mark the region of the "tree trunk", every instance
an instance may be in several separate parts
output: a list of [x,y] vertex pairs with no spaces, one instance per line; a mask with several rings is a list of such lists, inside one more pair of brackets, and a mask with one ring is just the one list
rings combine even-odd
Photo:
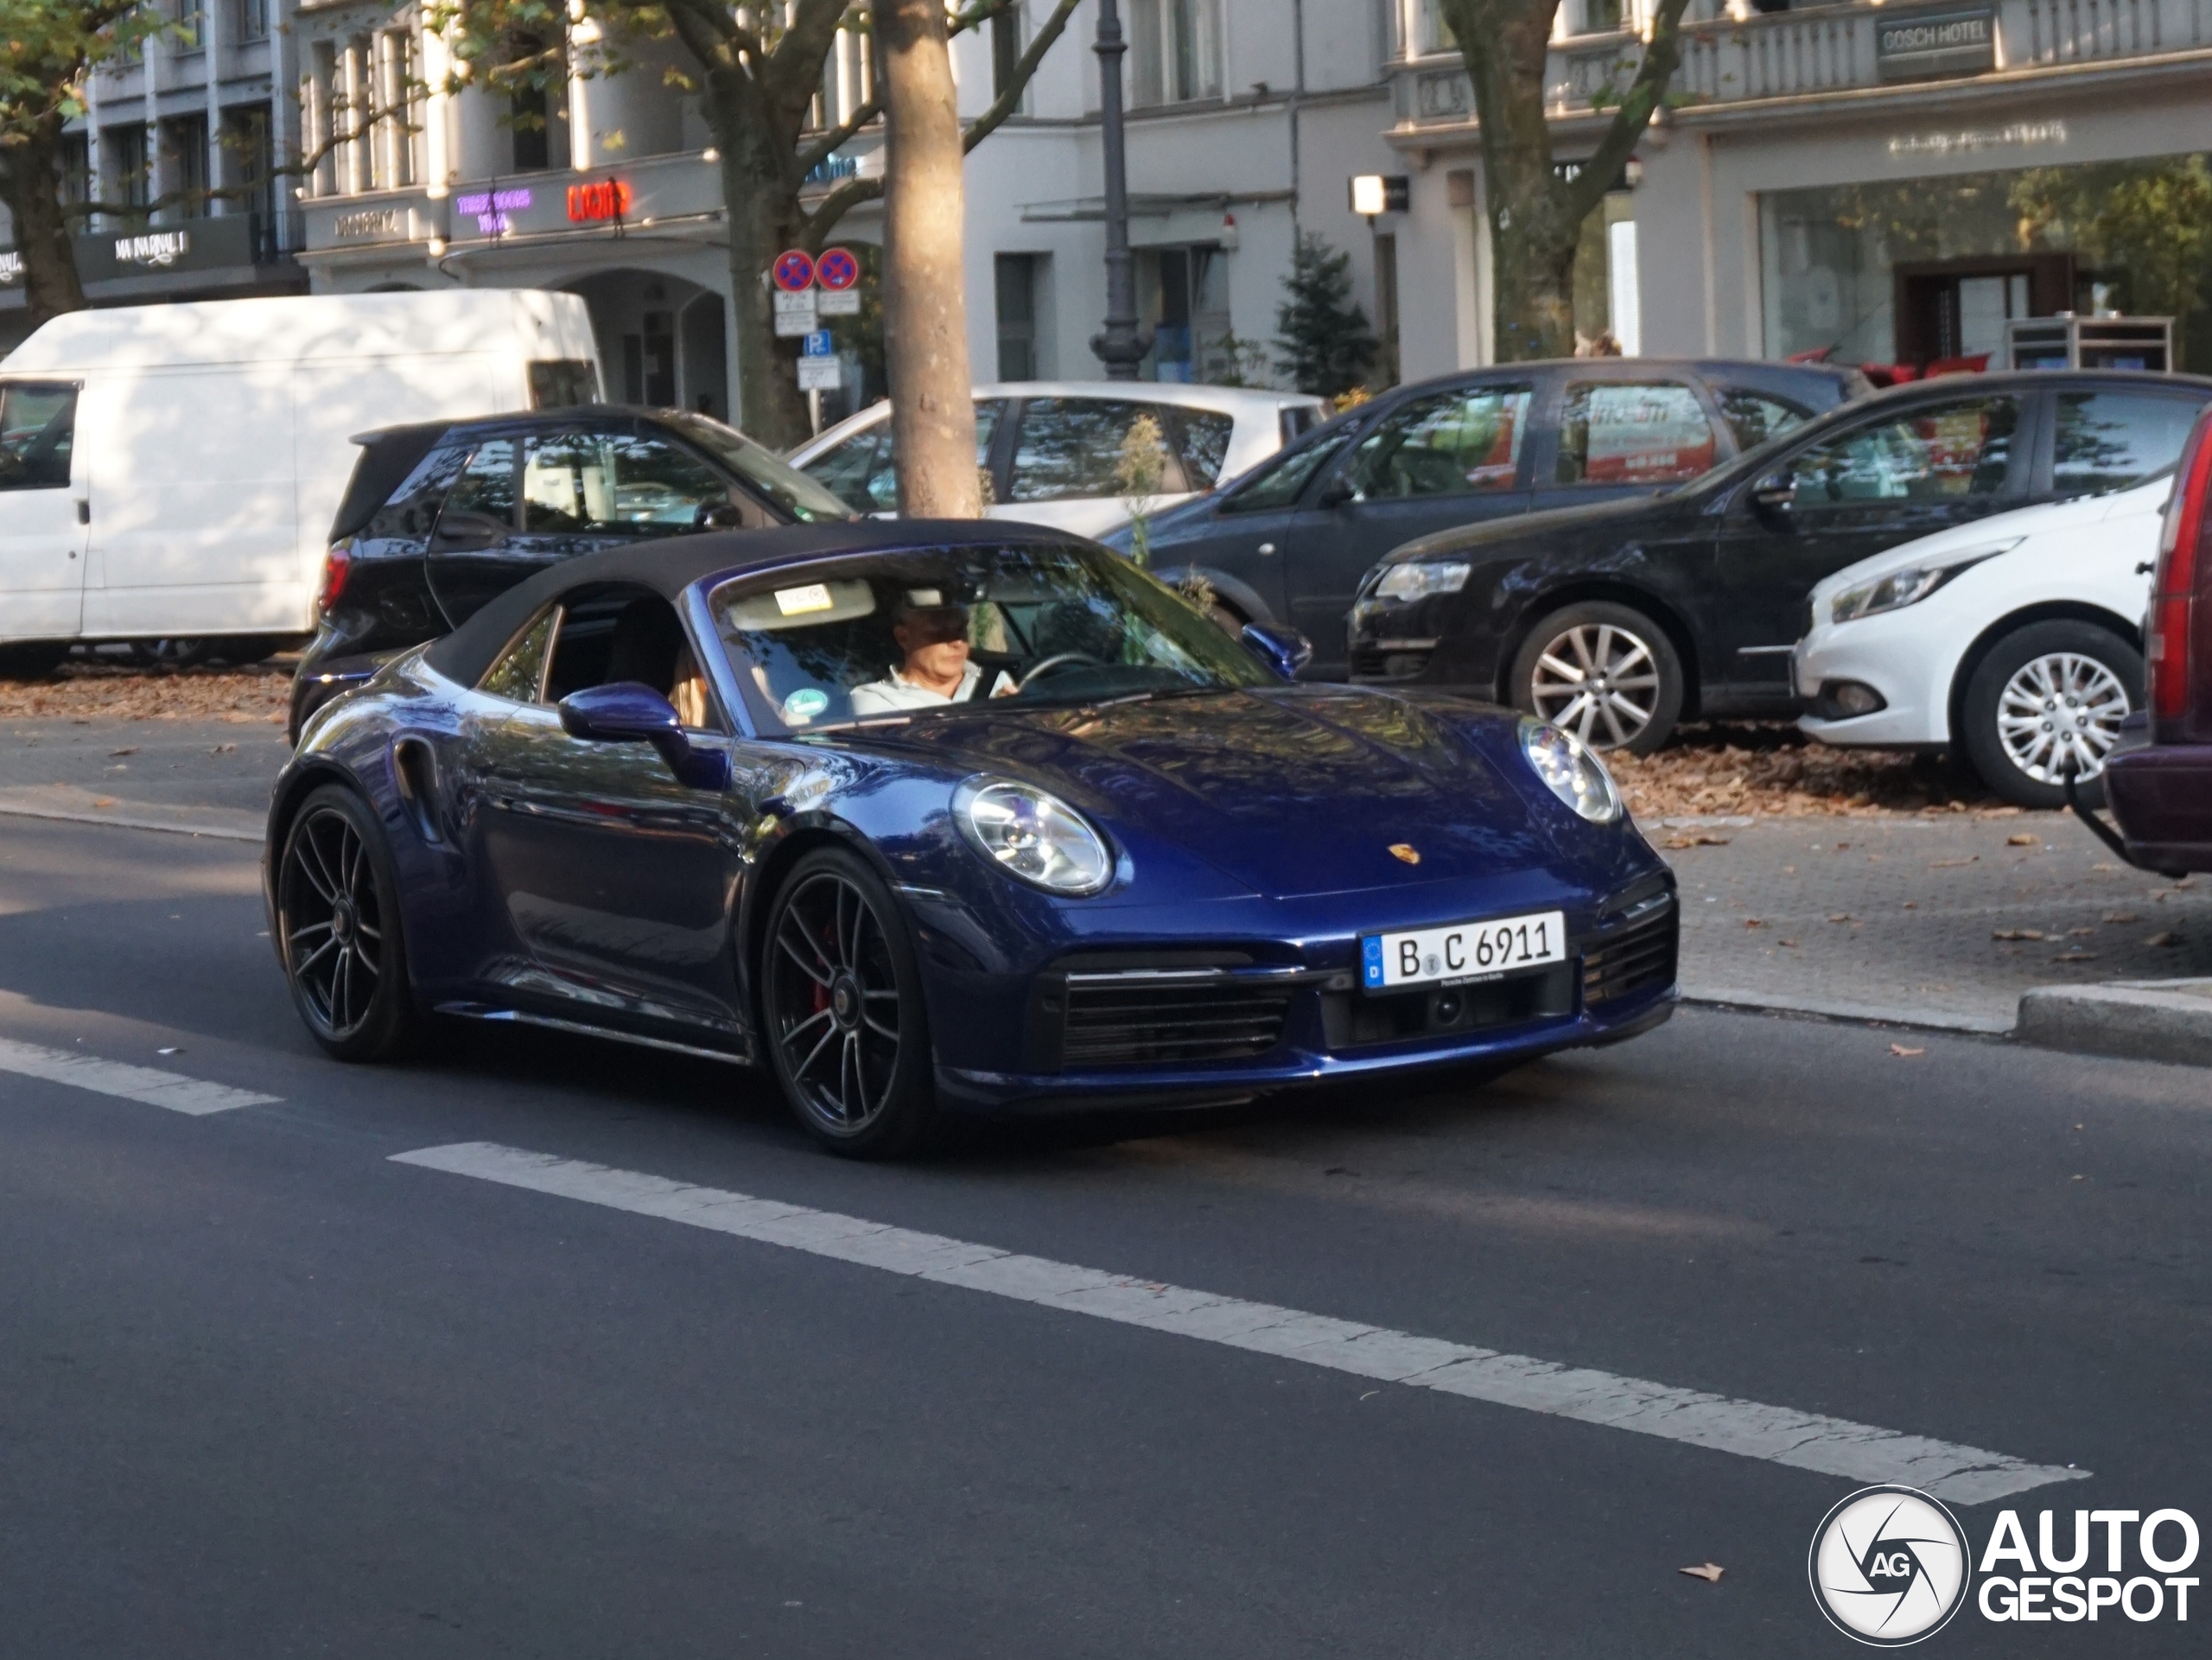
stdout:
[[900,512],[908,517],[978,518],[982,510],[965,315],[963,150],[943,0],[874,0],[874,23],[884,82],[887,124],[883,285],[887,352]]
[[1573,271],[1579,244],[1579,225],[1565,219],[1548,192],[1527,192],[1494,205],[1491,212],[1497,360],[1509,362],[1572,356],[1575,343],[1573,309]]
[[811,434],[806,404],[797,385],[798,340],[775,337],[772,287],[766,277],[779,253],[800,243],[801,209],[797,199],[764,186],[763,181],[776,175],[743,150],[734,134],[722,136],[721,171],[728,232],[739,406],[732,411],[732,421],[760,443],[779,451],[804,442]]
[[34,329],[58,315],[85,308],[87,302],[75,261],[69,224],[60,207],[59,161],[62,120],[57,114],[31,128],[23,143],[0,150],[0,195],[12,215],[16,246],[23,261],[29,321]]

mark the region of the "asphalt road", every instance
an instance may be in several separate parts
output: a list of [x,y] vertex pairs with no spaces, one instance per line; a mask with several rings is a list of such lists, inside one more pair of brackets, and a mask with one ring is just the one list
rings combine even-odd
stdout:
[[[1853,1652],[1815,1610],[1805,1562],[1815,1525],[1857,1483],[1773,1461],[1231,1348],[392,1160],[423,1148],[492,1142],[1340,1319],[1837,1417],[2094,1474],[1958,1511],[1977,1547],[2001,1508],[2183,1508],[2212,1525],[2206,1183],[2212,1098],[2202,1072],[2021,1051],[1992,1040],[1861,1027],[1694,1010],[1635,1044],[1532,1065],[1486,1090],[1402,1088],[1182,1116],[988,1133],[919,1165],[855,1167],[814,1153],[747,1073],[547,1036],[474,1032],[404,1069],[347,1069],[321,1059],[295,1021],[261,930],[253,848],[233,842],[0,818],[0,1040],[168,1072],[276,1098],[204,1116],[0,1069],[0,1656],[1797,1656]],[[1992,1626],[1968,1607],[1924,1652],[2179,1654],[2207,1611],[2190,1624]]]

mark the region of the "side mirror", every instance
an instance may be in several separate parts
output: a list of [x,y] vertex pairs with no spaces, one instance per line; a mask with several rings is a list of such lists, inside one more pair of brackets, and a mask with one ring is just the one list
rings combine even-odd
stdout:
[[1306,636],[1294,629],[1257,623],[1246,625],[1240,636],[1284,681],[1294,680],[1313,658],[1313,646]]
[[744,527],[745,520],[741,509],[733,502],[713,503],[702,503],[695,514],[695,526],[705,530],[736,529]]
[[1315,506],[1318,510],[1330,511],[1341,507],[1357,499],[1357,493],[1350,482],[1341,473],[1325,481],[1315,499]]
[[1776,474],[1765,477],[1754,485],[1749,493],[1748,499],[1752,508],[1762,515],[1777,518],[1787,518],[1794,508],[1796,493],[1794,477],[1787,474]]
[[556,708],[563,728],[571,736],[588,741],[651,743],[679,781],[690,787],[709,790],[727,789],[732,779],[728,755],[718,750],[695,749],[690,744],[675,708],[665,697],[639,682],[620,682],[582,690],[563,699]]
[[507,533],[511,526],[493,516],[467,510],[457,510],[442,512],[437,525],[433,545],[442,550],[466,551],[488,547]]

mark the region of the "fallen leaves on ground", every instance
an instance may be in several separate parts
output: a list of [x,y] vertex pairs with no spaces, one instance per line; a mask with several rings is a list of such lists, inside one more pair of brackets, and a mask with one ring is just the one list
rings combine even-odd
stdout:
[[1730,844],[1730,838],[1701,834],[1678,834],[1669,838],[1662,845],[1668,850],[1679,850],[1704,846],[1726,846]]
[[1632,812],[1643,821],[1676,816],[1884,816],[1901,813],[1972,812],[1985,817],[2018,817],[2022,810],[2000,801],[1964,766],[1937,756],[1815,745],[1793,727],[1781,724],[1719,723],[1687,727],[1656,754],[1641,758],[1617,752],[1605,756]]
[[2105,923],[2123,925],[2137,923],[2140,919],[2137,913],[2131,912],[2116,912],[2105,914],[2102,919]]
[[1932,862],[1929,868],[1934,869],[1963,868],[1978,862],[1979,855],[1970,855],[1964,858],[1942,860]]
[[2006,845],[2017,847],[2033,847],[2040,845],[2039,838],[2033,835],[2022,833],[2010,836],[2006,838]]
[[2075,950],[2062,953],[2050,959],[2055,963],[2071,963],[2094,961],[2098,959],[2099,952]]
[[1924,1046],[1907,1046],[1893,1042],[1889,1046],[1891,1053],[1894,1056],[1901,1058],[1910,1058],[1920,1056],[1926,1053]]
[[[288,707],[291,670],[289,663],[270,663],[250,669],[130,670],[108,665],[72,663],[48,678],[29,682],[0,681],[0,719],[68,718],[132,720],[157,719],[283,722]],[[126,747],[116,754],[136,753]]]
[[1708,1561],[1699,1565],[1684,1567],[1678,1570],[1679,1574],[1699,1578],[1709,1583],[1717,1583],[1726,1571],[1719,1565]]
[[2041,930],[2024,929],[2001,929],[1993,931],[1992,937],[1994,941],[2041,941],[2046,937]]
[[2145,943],[2148,945],[2164,948],[2178,947],[2185,943],[2184,937],[2177,932],[2164,932],[2149,938]]

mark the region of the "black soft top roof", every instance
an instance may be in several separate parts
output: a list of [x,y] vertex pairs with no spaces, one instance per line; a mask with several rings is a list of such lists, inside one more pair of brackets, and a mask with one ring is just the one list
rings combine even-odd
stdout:
[[424,660],[442,675],[463,685],[475,685],[508,641],[546,603],[581,588],[614,584],[639,586],[671,601],[702,578],[736,576],[782,564],[845,556],[918,551],[954,546],[1065,545],[1084,540],[1071,533],[1011,520],[906,520],[798,525],[680,536],[587,554],[556,565],[492,600],[427,652]]

